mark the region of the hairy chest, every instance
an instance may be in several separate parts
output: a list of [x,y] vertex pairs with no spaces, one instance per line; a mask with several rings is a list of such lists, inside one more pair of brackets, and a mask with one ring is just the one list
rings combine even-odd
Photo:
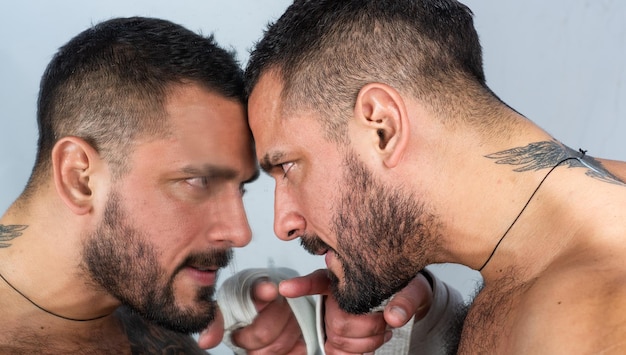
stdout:
[[511,353],[511,340],[512,332],[519,315],[519,305],[527,287],[507,285],[507,287],[491,287],[480,292],[472,304],[465,321],[459,347],[459,354],[484,354]]

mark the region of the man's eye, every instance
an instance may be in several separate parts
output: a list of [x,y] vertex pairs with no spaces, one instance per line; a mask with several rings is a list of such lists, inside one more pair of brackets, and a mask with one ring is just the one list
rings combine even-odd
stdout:
[[284,163],[280,164],[280,166],[282,169],[284,174],[283,177],[284,179],[287,175],[287,174],[289,171],[294,165],[294,163],[292,162],[287,162],[289,163]]
[[208,187],[208,178],[206,177],[196,177],[187,179],[186,178],[186,182],[191,185],[198,188],[205,189]]

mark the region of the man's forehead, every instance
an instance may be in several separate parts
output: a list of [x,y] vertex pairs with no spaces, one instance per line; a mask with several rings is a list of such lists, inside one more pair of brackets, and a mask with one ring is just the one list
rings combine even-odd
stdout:
[[[262,75],[252,92],[248,104],[248,121],[255,140],[257,154],[261,167],[266,170],[292,155],[294,151],[306,146],[309,140],[316,137],[320,130],[319,123],[319,113],[300,103],[294,104],[284,95],[282,78],[273,71]],[[315,132],[311,132],[311,128],[315,128]]]
[[257,110],[261,108],[265,110],[271,109],[273,111],[278,112],[282,111],[283,105],[283,83],[279,76],[274,71],[270,71],[261,75],[251,92],[249,100],[249,109]]
[[277,122],[280,122],[283,118],[282,100],[281,99],[282,85],[280,81],[269,73],[262,75],[252,91],[248,103],[248,121],[256,143],[258,148],[262,148],[266,143],[267,138],[275,134],[274,130],[278,128]]
[[[219,93],[201,86],[192,83],[171,88],[166,105],[166,120],[171,125],[167,136],[158,138],[147,142],[152,147],[149,155],[159,159],[172,170],[177,171],[181,169],[188,173],[192,170],[194,174],[200,175],[205,170],[212,173],[204,176],[214,175],[226,176],[225,171],[230,170],[238,175],[242,174],[252,176],[257,168],[254,153],[254,145],[246,119],[245,106],[238,100],[226,97]],[[204,168],[212,165],[212,170]]]
[[270,120],[286,121],[294,119],[311,118],[318,118],[320,113],[315,106],[305,98],[302,97],[296,88],[285,87],[283,78],[278,70],[274,69],[262,74],[251,92],[248,102],[248,117],[249,121],[263,121]]
[[279,95],[282,90],[284,83],[281,73],[278,69],[268,69],[263,72],[259,77],[256,83],[252,89],[252,94],[260,88],[269,85],[274,86],[279,89]]

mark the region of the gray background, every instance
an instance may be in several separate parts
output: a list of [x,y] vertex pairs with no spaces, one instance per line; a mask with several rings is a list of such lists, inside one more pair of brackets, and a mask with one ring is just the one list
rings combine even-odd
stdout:
[[[626,147],[623,136],[626,131],[626,64],[626,2],[619,0],[528,0],[522,1],[468,0],[464,2],[475,12],[475,22],[482,41],[487,80],[491,88],[505,101],[571,147],[588,149],[590,155],[626,161]],[[34,160],[36,139],[35,109],[39,78],[56,49],[91,24],[114,17],[139,15],[165,18],[205,34],[214,33],[219,43],[235,49],[241,62],[245,64],[250,47],[261,35],[266,24],[279,16],[290,2],[285,0],[256,0],[222,1],[192,0],[180,1],[150,0],[68,1],[4,1],[0,15],[0,214],[4,211],[21,191],[28,177]],[[222,277],[243,268],[265,266],[270,258],[278,265],[292,267],[304,274],[324,265],[322,258],[310,256],[301,250],[297,242],[285,243],[274,237],[272,226],[273,212],[273,181],[265,175],[259,181],[249,186],[245,201],[254,236],[249,246],[237,252],[235,261]],[[447,264],[436,267],[437,273],[469,297],[481,275],[461,266]],[[230,354],[223,346],[211,352],[217,354]]]

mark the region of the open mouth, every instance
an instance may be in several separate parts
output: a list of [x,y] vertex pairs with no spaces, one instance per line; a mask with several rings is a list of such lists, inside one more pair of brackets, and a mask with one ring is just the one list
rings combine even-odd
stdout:
[[322,249],[315,252],[315,255],[324,255],[329,252],[329,249]]

